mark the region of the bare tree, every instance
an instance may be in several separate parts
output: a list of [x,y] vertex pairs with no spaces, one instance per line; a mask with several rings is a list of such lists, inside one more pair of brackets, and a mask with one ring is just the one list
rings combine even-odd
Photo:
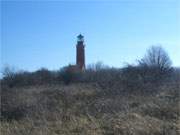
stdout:
[[172,63],[166,51],[160,46],[154,46],[150,47],[147,51],[147,53],[144,57],[144,58],[139,61],[139,65],[142,66],[149,68],[152,68],[158,70],[158,72],[164,73],[168,72],[172,70],[172,66],[171,68]]
[[90,70],[95,71],[99,71],[103,69],[107,69],[110,68],[106,65],[102,63],[104,62],[99,61],[93,64],[89,64],[87,69]]

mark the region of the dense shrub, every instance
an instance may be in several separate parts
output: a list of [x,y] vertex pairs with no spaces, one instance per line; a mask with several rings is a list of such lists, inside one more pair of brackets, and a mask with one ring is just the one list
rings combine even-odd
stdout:
[[179,70],[174,70],[171,74],[167,74],[157,75],[152,68],[147,68],[137,65],[135,66],[129,65],[125,67],[120,69],[114,68],[104,68],[96,70],[92,69],[87,69],[84,71],[73,71],[69,69],[66,67],[61,69],[57,71],[50,71],[46,69],[41,69],[37,71],[33,72],[27,72],[23,71],[19,72],[11,72],[1,80],[2,84],[2,87],[6,86],[9,87],[15,87],[36,85],[51,84],[59,84],[63,83],[67,85],[67,84],[74,83],[95,83],[102,87],[105,90],[109,89],[111,94],[112,93],[116,93],[124,91],[132,91],[145,90],[145,87],[151,85],[156,86],[161,85],[161,83],[173,81],[178,81],[179,74]]
[[74,83],[96,83],[104,89],[109,89],[111,93],[115,93],[125,91],[131,91],[144,90],[146,86],[152,84],[157,86],[164,82],[173,81],[173,79],[178,78],[176,73],[178,70],[175,71],[171,66],[171,61],[168,55],[164,49],[158,46],[154,46],[149,49],[144,57],[140,60],[139,60],[137,65],[128,65],[120,69],[116,68],[111,68],[105,65],[100,62],[87,66],[88,68],[84,71],[82,71],[75,66],[71,65],[64,67],[59,70],[55,71],[50,71],[44,68],[38,70],[34,72],[26,72],[24,71],[16,72],[12,69],[6,67],[4,71],[4,76],[2,80],[2,85],[5,85],[9,87],[20,86],[36,85],[49,84],[56,84],[63,83],[67,84]]
[[1,79],[3,87],[5,85],[12,88],[12,87],[21,86],[39,85],[46,84],[51,84],[60,83],[58,82],[62,81],[62,77],[60,77],[60,75],[58,71],[50,71],[47,69],[43,68],[38,70],[34,72],[20,71],[12,71],[9,67],[7,72],[5,69],[4,74],[4,76],[2,80]]
[[59,76],[60,75],[63,82],[67,85],[73,82],[80,82],[81,78],[81,72],[77,70],[78,71],[75,71],[68,67],[63,67],[65,68],[61,69]]

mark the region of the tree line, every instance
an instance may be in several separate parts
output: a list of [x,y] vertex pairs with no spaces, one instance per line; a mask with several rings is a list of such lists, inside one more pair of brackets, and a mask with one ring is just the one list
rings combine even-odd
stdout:
[[[167,82],[171,80],[176,76],[179,77],[179,71],[172,67],[172,62],[166,51],[160,46],[151,46],[147,51],[145,55],[142,59],[138,60],[136,65],[128,64],[122,68],[111,68],[100,63],[93,64],[87,67],[86,71],[78,71],[76,72],[68,70],[68,66],[64,67],[59,70],[51,71],[45,68],[40,69],[34,72],[22,71],[15,72],[9,67],[4,68],[3,73],[3,77],[1,80],[2,87],[9,87],[28,86],[32,85],[53,84],[65,84],[67,85],[73,83],[96,83],[105,88],[110,87],[112,88],[116,86],[118,88],[123,85],[129,89],[136,89],[141,86],[153,83],[154,84],[159,84],[165,81]],[[177,74],[178,71],[178,76]]]

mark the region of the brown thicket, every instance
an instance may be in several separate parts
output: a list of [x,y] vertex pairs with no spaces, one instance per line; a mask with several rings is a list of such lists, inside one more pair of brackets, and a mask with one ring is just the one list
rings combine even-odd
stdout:
[[43,68],[34,72],[25,72],[27,71],[16,72],[10,68],[6,68],[3,79],[1,79],[1,134],[6,135],[59,135],[176,135],[180,134],[180,115],[179,111],[180,95],[180,70],[177,68],[171,68],[170,59],[163,49],[159,47],[152,47],[145,56],[137,65],[128,65],[125,67],[120,69],[107,67],[100,63],[90,66],[86,71],[80,72],[72,72],[63,68],[57,71],[50,71]]

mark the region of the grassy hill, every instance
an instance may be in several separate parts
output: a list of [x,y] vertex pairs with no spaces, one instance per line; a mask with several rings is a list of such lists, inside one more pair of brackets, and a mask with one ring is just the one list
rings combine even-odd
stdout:
[[61,84],[57,85],[43,85],[20,87],[9,88],[1,92],[1,104],[2,109],[1,132],[4,135],[81,135],[177,135],[180,133],[179,104],[179,89],[180,83],[166,84],[155,87],[151,87],[149,88],[159,91],[151,94],[133,93],[111,94],[109,93],[97,83],[74,83],[69,85],[65,85]]

